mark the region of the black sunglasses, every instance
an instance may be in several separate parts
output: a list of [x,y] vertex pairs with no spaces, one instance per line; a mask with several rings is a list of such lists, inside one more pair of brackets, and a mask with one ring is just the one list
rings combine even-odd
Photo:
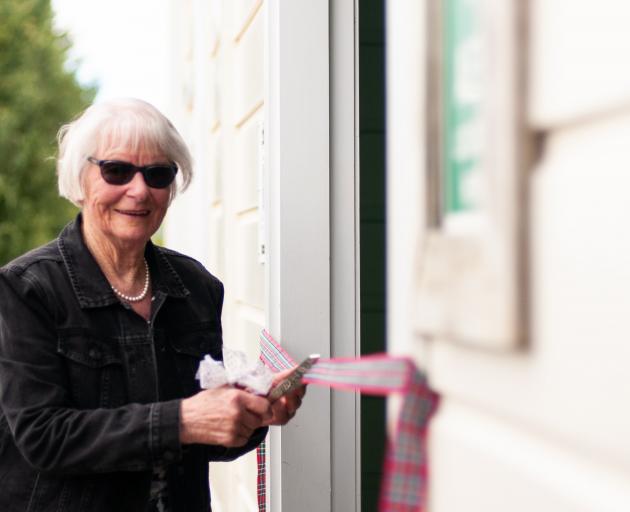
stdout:
[[168,187],[174,180],[179,168],[174,164],[156,164],[145,166],[136,166],[130,163],[116,160],[99,160],[89,156],[86,160],[100,167],[102,177],[108,184],[115,185],[123,185],[129,183],[133,178],[137,172],[141,172],[146,184],[150,187],[161,189]]

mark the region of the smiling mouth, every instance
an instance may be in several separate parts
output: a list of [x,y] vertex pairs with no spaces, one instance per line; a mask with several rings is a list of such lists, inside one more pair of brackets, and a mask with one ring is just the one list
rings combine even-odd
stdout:
[[150,211],[148,210],[123,210],[117,209],[116,211],[119,213],[126,215],[137,217],[144,217],[149,215]]

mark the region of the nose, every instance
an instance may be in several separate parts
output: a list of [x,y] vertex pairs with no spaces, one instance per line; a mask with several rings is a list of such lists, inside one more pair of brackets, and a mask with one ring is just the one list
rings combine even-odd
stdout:
[[149,191],[148,186],[145,181],[142,173],[137,171],[134,175],[131,181],[127,185],[126,194],[138,199],[143,199],[147,196]]

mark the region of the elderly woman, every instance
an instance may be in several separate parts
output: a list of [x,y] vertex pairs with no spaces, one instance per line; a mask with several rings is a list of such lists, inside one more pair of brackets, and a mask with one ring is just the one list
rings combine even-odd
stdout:
[[140,100],[126,99],[93,105],[60,132],[58,175],[60,194],[80,207],[79,216],[53,241],[14,260],[0,270],[0,511],[209,511],[208,461],[232,460],[259,445],[270,424],[285,424],[299,406],[304,388],[271,404],[268,399],[232,387],[200,391],[195,375],[200,359],[207,353],[220,360],[222,347],[221,313],[223,297],[223,285],[196,260],[155,245],[149,239],[159,228],[178,187],[183,190],[192,179],[191,158],[184,142],[171,123],[152,106]]

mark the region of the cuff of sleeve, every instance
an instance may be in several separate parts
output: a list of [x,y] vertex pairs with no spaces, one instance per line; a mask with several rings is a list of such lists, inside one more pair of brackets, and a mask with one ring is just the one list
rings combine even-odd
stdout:
[[150,412],[149,447],[152,459],[154,465],[166,465],[181,460],[182,456],[182,450],[180,440],[180,400],[173,400],[166,402],[162,402],[151,404]]
[[258,446],[265,438],[268,431],[268,427],[262,427],[254,431],[247,444],[241,447],[233,448],[228,448],[216,445],[208,446],[208,459],[211,461],[231,461],[252,450]]

